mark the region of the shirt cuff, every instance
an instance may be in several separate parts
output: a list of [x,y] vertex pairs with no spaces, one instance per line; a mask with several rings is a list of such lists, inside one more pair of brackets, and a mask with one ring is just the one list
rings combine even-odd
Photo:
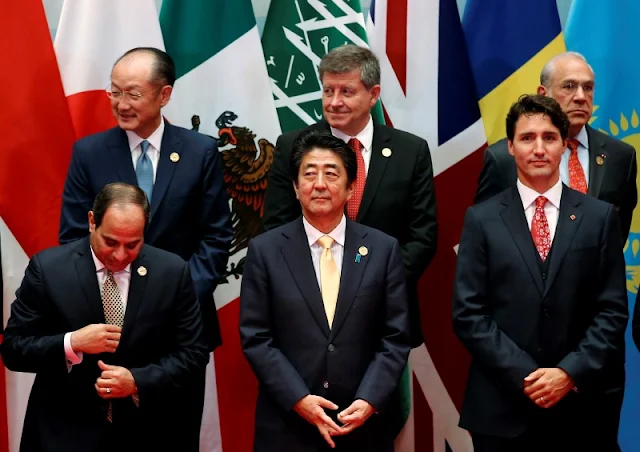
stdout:
[[81,352],[76,353],[71,346],[71,332],[64,334],[64,347],[66,360],[68,371],[70,371],[73,365],[81,363],[83,358],[83,353]]

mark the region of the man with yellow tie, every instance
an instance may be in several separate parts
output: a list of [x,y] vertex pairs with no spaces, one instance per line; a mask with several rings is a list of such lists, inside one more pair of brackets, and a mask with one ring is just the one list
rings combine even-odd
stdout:
[[403,263],[398,241],[382,232],[349,220],[344,212],[357,184],[357,159],[348,144],[330,134],[310,131],[300,135],[292,145],[290,178],[302,211],[302,217],[262,234],[250,242],[241,289],[240,335],[244,352],[260,383],[256,414],[254,450],[260,452],[282,451],[311,452],[333,449],[341,451],[393,451],[394,432],[386,418],[385,408],[405,367],[410,347],[409,312]]
[[[595,74],[583,55],[576,52],[567,52],[555,56],[545,64],[541,72],[538,93],[555,99],[569,118],[570,123],[567,147],[560,163],[560,176],[563,183],[573,189],[593,196],[614,205],[619,216],[622,239],[626,241],[630,230],[633,211],[637,202],[636,173],[637,167],[635,150],[632,146],[591,128],[588,124],[592,115],[595,84]],[[510,187],[515,185],[517,177],[516,166],[513,158],[508,152],[506,139],[494,143],[485,151],[484,166],[480,175],[475,199],[476,203],[486,200]]]

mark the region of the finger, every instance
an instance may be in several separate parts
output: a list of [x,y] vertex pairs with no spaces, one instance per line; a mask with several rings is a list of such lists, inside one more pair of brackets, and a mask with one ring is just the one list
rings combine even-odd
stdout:
[[547,390],[547,386],[546,381],[541,381],[541,379],[540,379],[538,380],[537,380],[529,386],[524,389],[525,394],[530,395],[530,394],[534,394],[539,391],[546,390]]
[[339,416],[337,416],[340,421],[343,421],[343,417],[353,414],[357,409],[357,407],[356,407],[352,404],[344,410],[337,415]]
[[337,410],[338,406],[334,403],[329,400],[326,399],[321,397],[318,397],[317,404],[324,408],[330,409],[333,410]]
[[524,381],[527,382],[531,382],[536,380],[541,377],[545,373],[543,369],[540,368],[535,370],[526,377],[525,377]]
[[361,412],[356,412],[348,415],[346,415],[339,419],[343,424],[356,423],[362,423],[364,419],[363,418],[363,413]]
[[333,449],[335,448],[335,443],[329,434],[327,430],[318,428],[322,436],[330,447]]
[[353,423],[350,423],[343,425],[342,430],[339,435],[345,435],[351,432],[363,424],[356,422]]
[[332,419],[323,412],[322,412],[319,417],[321,422],[327,426],[329,428],[338,431],[342,430],[342,428],[335,423]]
[[98,378],[96,381],[96,385],[101,388],[114,387],[118,382],[112,379]]
[[109,393],[108,395],[107,390],[107,388],[104,388],[98,387],[97,383],[94,387],[97,393],[101,398],[106,399],[111,398],[111,394]]
[[105,363],[101,360],[99,360],[98,363],[99,368],[104,371],[107,370],[111,370],[115,368],[116,366],[109,365]]
[[121,327],[116,325],[110,324],[105,324],[105,331],[109,332],[120,333],[122,329]]
[[109,332],[105,335],[105,339],[119,342],[122,334],[114,332]]

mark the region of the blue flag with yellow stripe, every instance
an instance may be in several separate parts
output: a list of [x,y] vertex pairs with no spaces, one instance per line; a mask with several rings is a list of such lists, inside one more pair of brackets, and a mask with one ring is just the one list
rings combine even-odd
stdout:
[[505,120],[508,110],[521,94],[535,92],[539,83],[539,74],[545,63],[553,56],[564,51],[565,47],[557,7],[556,0],[540,0],[527,2],[508,0],[467,0],[463,18],[463,26],[483,120],[488,143],[492,144],[505,137]]

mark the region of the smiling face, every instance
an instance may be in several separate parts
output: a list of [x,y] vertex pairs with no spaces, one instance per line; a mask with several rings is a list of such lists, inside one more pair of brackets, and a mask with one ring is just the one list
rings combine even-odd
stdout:
[[340,221],[344,212],[344,208],[352,193],[352,185],[348,184],[347,172],[341,158],[333,151],[315,148],[304,155],[300,167],[297,180],[294,184],[294,190],[302,208],[303,216],[313,225],[324,223],[336,223]]
[[541,85],[538,89],[538,93],[554,98],[560,105],[562,109],[568,116],[570,123],[569,136],[574,137],[579,133],[583,126],[587,124],[592,114],[595,82],[593,73],[586,62],[574,56],[568,55],[558,59],[555,63],[548,88]]
[[527,115],[521,115],[516,122],[513,140],[507,141],[510,154],[514,156],[515,161],[518,171],[518,177],[523,184],[541,193],[552,187],[559,179],[559,165],[566,146],[566,141],[562,139],[559,129],[554,125],[549,117],[541,113]]
[[152,82],[155,60],[153,55],[145,52],[137,52],[125,57],[116,64],[112,71],[111,78],[111,90],[122,93],[127,92],[141,95],[132,97],[125,95],[111,98],[111,105],[113,113],[120,127],[124,130],[130,130],[143,138],[148,138],[159,126],[161,122],[161,108],[168,103],[173,88],[168,85],[162,86]]
[[360,69],[344,73],[324,73],[322,81],[323,91],[322,97],[324,116],[328,123],[332,126],[351,136],[355,136],[364,129],[369,120],[370,110],[376,103],[380,94],[380,85],[376,85],[369,89],[364,84],[361,79]]
[[139,206],[134,204],[127,204],[121,205],[115,204],[107,208],[103,216],[101,224],[97,227],[93,212],[89,212],[90,244],[96,256],[105,266],[109,271],[116,272],[122,270],[137,258],[143,245],[143,236],[145,225],[145,218],[143,209]]

